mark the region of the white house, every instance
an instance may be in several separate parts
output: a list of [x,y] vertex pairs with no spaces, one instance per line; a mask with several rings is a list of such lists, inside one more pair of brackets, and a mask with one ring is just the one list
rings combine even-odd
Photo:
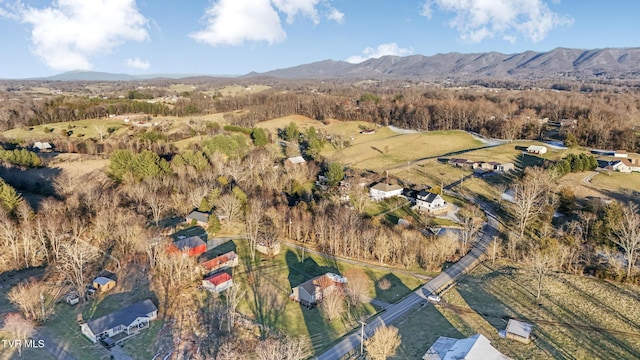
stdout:
[[149,327],[150,321],[157,318],[157,309],[150,299],[136,303],[117,311],[85,323],[81,324],[81,332],[94,343],[103,338],[110,337],[123,332],[127,334],[132,334]]
[[629,155],[626,151],[622,150],[616,150],[613,154],[614,157],[623,158],[628,158],[629,156]]
[[541,155],[546,153],[547,152],[547,148],[545,146],[535,145],[530,145],[526,150],[528,153]]
[[371,199],[376,201],[380,201],[386,198],[389,198],[397,196],[401,196],[404,188],[398,185],[383,183],[381,182],[371,187],[369,192]]
[[447,211],[447,203],[440,195],[432,193],[422,190],[417,195],[416,202],[416,206],[418,209],[425,210],[428,212],[433,214],[445,212]]
[[510,360],[510,358],[500,352],[492,346],[487,338],[480,334],[477,334],[465,339],[458,339],[445,337],[441,336],[429,349],[422,358],[424,360]]
[[33,148],[41,152],[50,151],[53,149],[52,145],[48,142],[39,142],[39,141],[34,143]]
[[515,170],[515,165],[512,163],[500,163],[496,164],[494,170],[500,172],[506,172]]
[[611,170],[623,173],[631,173],[631,170],[629,166],[626,161],[620,160],[610,161],[608,168],[612,169]]

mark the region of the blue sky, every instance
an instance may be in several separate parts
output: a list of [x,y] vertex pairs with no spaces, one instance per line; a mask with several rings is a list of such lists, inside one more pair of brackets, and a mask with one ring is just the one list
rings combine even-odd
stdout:
[[494,51],[510,54],[528,50],[547,51],[557,47],[590,49],[608,47],[638,47],[640,1],[612,0],[606,2],[591,0],[288,0],[167,0],[0,0],[0,30],[5,51],[0,52],[0,78],[20,78],[46,76],[77,69],[134,74],[206,74],[237,75],[255,71],[260,72],[328,59],[356,62],[385,55],[435,54],[453,52],[470,53]]

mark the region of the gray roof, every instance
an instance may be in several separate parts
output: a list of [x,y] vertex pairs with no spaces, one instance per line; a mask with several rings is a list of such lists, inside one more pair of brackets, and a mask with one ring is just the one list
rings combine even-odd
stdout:
[[386,192],[396,191],[399,190],[403,189],[403,187],[399,185],[391,184],[381,182],[372,187],[372,189],[381,191]]
[[127,307],[96,319],[90,321],[86,324],[93,333],[95,335],[99,334],[120,325],[128,326],[139,317],[145,317],[152,312],[157,311],[156,307],[150,299],[146,299],[146,300],[133,304]]
[[440,195],[429,192],[424,191],[424,194],[422,190],[419,194],[418,192],[418,197],[419,199],[428,203],[433,203],[436,199],[441,198]]
[[173,243],[175,247],[179,249],[180,250],[184,250],[194,248],[203,244],[206,244],[204,240],[203,240],[198,236],[192,236],[187,238],[178,240]]
[[195,220],[199,222],[208,222],[209,216],[209,215],[210,214],[202,212],[193,210],[186,218],[188,220],[186,221]]
[[532,333],[533,325],[528,323],[519,321],[513,319],[509,319],[505,332],[514,334],[524,338],[529,338],[531,331]]
[[115,280],[113,280],[105,277],[96,277],[93,282],[98,284],[102,286],[105,285],[110,282]]

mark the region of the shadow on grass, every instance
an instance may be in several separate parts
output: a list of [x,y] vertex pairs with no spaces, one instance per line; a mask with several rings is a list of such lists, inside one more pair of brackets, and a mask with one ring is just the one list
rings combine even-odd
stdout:
[[455,328],[445,316],[434,306],[429,304],[418,308],[396,325],[398,327],[402,342],[396,353],[396,356],[391,359],[421,359],[425,352],[442,336],[459,339],[467,337]]
[[402,280],[392,273],[388,273],[378,279],[372,271],[366,271],[367,275],[375,282],[375,300],[387,303],[392,304],[402,299],[406,295],[413,291],[405,285]]
[[[538,304],[531,290],[515,280],[511,275],[511,269],[506,268],[492,271],[478,279],[468,279],[456,289],[472,310],[462,308],[457,311],[469,311],[477,313],[498,330],[504,329],[509,318],[514,318],[523,320],[533,324],[536,338],[535,345],[555,358],[575,359],[582,357],[573,353],[578,347],[580,352],[589,354],[595,358],[614,358],[618,359],[627,358],[636,353],[636,349],[627,341],[619,336],[616,330],[608,331],[590,325],[590,320],[584,317],[580,312],[581,307],[575,308],[570,306],[562,299],[544,297]],[[512,305],[504,302],[504,298],[500,298],[485,289],[484,285],[499,277],[503,277],[511,284],[509,293]],[[564,281],[564,285],[579,293],[591,303],[597,307],[602,307],[611,314],[615,314],[632,327],[637,326],[633,321],[613,309],[605,303],[584,293],[574,285]],[[567,344],[562,341],[563,336],[572,339],[572,343]],[[516,308],[525,309],[519,312]],[[595,336],[588,336],[589,332]],[[503,291],[508,289],[499,289]]]
[[[307,281],[324,274],[328,272],[340,274],[334,259],[327,259],[331,266],[320,266],[314,259],[310,257],[303,258],[292,249],[288,249],[285,255],[286,263],[289,269],[288,279],[291,288],[296,287]],[[297,304],[302,314],[313,347],[314,355],[315,355],[330,343],[336,334],[332,326],[322,315],[320,309],[316,308],[311,308],[301,303]]]

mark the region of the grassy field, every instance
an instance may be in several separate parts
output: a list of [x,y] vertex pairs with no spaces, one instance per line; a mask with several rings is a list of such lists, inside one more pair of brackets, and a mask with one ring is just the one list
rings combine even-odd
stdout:
[[381,128],[371,135],[361,135],[355,138],[353,145],[340,150],[328,147],[321,153],[334,161],[339,161],[350,167],[380,171],[399,165],[407,164],[409,161],[446,156],[453,153],[484,146],[465,132],[457,131],[399,134],[394,132],[388,128]]
[[[354,265],[328,258],[306,253],[303,260],[301,251],[283,245],[281,253],[273,258],[264,258],[258,253],[254,268],[278,289],[282,297],[288,297],[292,288],[316,276],[330,272],[343,274],[351,268],[356,267],[365,272],[371,280],[368,294],[371,298],[385,302],[396,302],[421,284],[420,280],[413,277],[384,270]],[[323,315],[319,308],[309,309],[295,302],[287,300],[280,312],[276,327],[282,331],[291,335],[307,337],[311,339],[314,349],[318,354],[335,340],[357,326],[357,318],[373,314],[377,311],[371,304],[365,304],[361,309],[353,309],[341,318],[329,322]],[[241,260],[240,266],[233,271],[236,275],[234,281],[240,282],[245,289],[249,288],[246,277],[247,267]],[[250,317],[254,316],[251,309],[252,296],[247,295],[244,302],[240,304],[239,311]],[[247,256],[246,242],[242,240],[233,240],[236,250],[241,258]],[[383,279],[388,280],[391,286],[384,291],[375,285]]]
[[[551,358],[574,359],[634,359],[640,351],[640,304],[637,300],[640,295],[640,287],[612,283],[586,277],[557,274],[547,277],[539,307],[533,294],[532,278],[516,268],[503,264],[494,269],[481,265],[464,278],[451,290],[444,295],[445,305],[436,307],[426,306],[398,324],[403,340],[397,359],[419,358],[439,336],[466,337],[480,332],[492,341],[492,345],[506,355],[515,359],[540,359]],[[533,323],[536,340],[527,345],[498,338],[498,331],[505,329],[508,318],[517,318]]]
[[626,174],[615,172],[602,172],[594,177],[591,181],[591,185],[595,187],[618,193],[622,193],[633,192],[640,193],[640,173],[634,172],[630,174]]

